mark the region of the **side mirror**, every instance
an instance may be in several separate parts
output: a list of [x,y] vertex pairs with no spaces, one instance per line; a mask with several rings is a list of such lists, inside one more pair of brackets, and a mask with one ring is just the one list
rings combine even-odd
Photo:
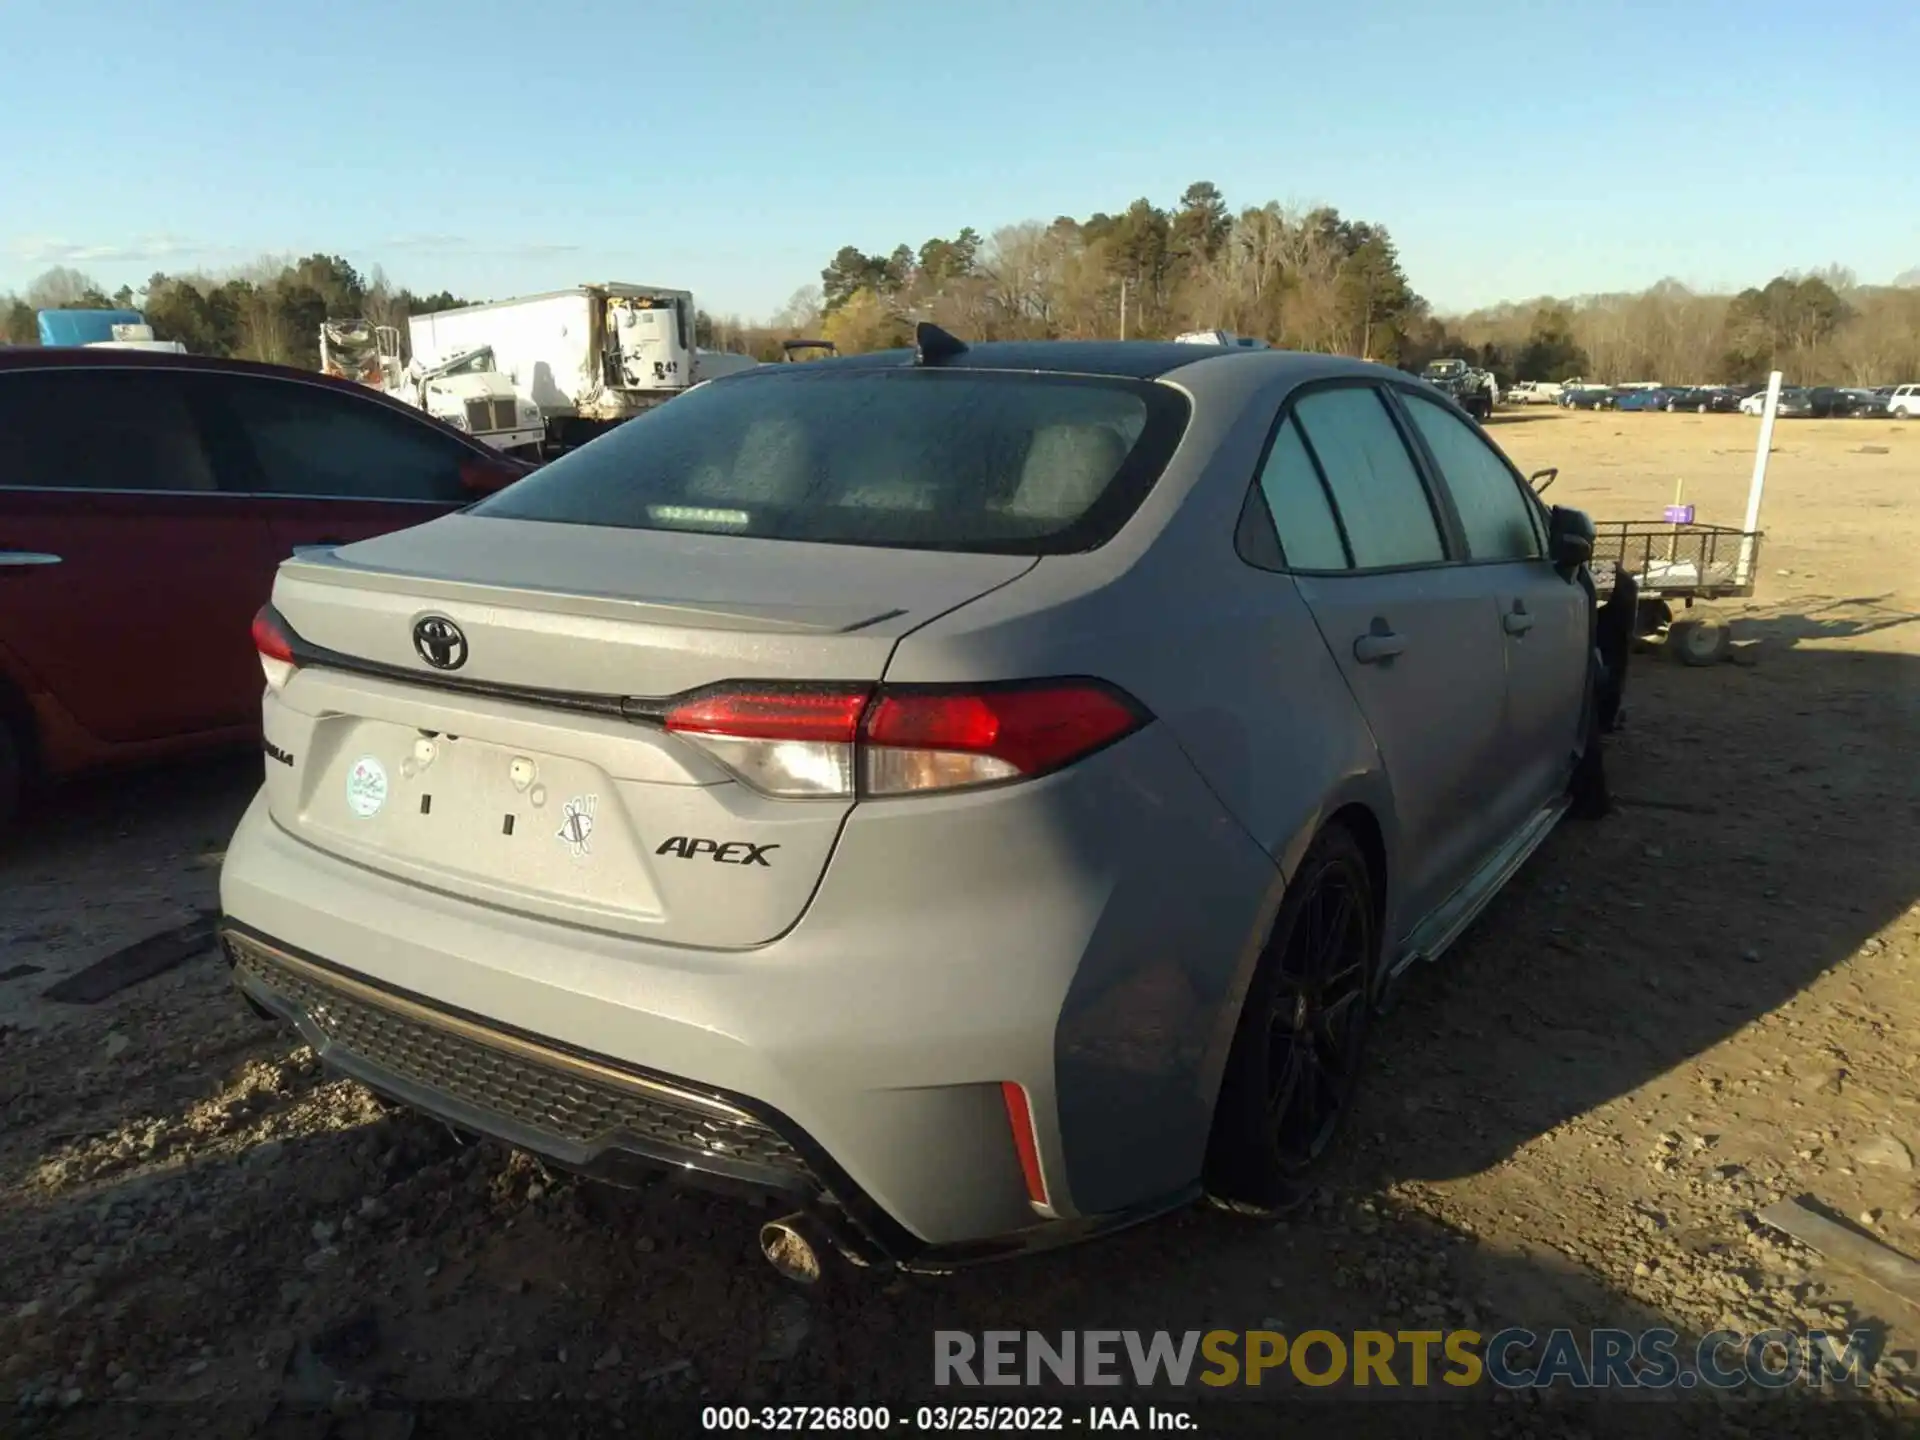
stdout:
[[1551,508],[1549,518],[1549,557],[1555,568],[1568,575],[1592,559],[1596,533],[1594,522],[1586,512],[1571,507],[1556,505]]
[[487,459],[471,458],[462,461],[459,472],[460,482],[465,489],[478,496],[493,495],[531,472],[532,468],[516,461],[501,457]]

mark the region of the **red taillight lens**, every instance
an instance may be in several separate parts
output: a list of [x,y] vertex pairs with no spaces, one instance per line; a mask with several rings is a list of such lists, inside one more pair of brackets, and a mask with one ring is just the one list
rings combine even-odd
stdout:
[[679,705],[668,711],[664,722],[668,731],[698,733],[748,739],[853,744],[858,734],[859,722],[870,692],[866,687],[846,690],[740,691],[714,692]]
[[666,729],[694,741],[744,781],[768,795],[797,798],[844,798],[853,794],[856,772],[856,738],[871,689],[863,687],[715,690],[672,707],[663,718]]
[[1131,733],[1149,718],[1132,700],[1107,685],[1087,679],[951,689],[839,687],[747,688],[709,691],[671,708],[664,717],[665,728],[696,742],[745,781],[770,795],[848,798],[857,792],[882,796],[949,790],[1029,778],[1059,769]]
[[291,644],[283,624],[270,604],[258,610],[252,624],[251,633],[268,686],[275,691],[280,690],[297,667]]
[[946,693],[905,689],[884,691],[868,714],[864,734],[866,789],[879,795],[1033,777],[1067,765],[1137,729],[1145,719],[1137,707],[1107,686],[1091,681],[1059,681]]

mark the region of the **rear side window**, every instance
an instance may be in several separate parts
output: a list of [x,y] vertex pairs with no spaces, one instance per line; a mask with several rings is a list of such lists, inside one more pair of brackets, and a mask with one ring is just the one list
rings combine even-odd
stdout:
[[1344,527],[1355,567],[1364,569],[1435,563],[1446,558],[1438,527],[1420,476],[1381,395],[1371,387],[1345,386],[1308,393],[1295,404],[1295,419],[1326,480]]
[[823,366],[713,381],[665,403],[482,503],[470,513],[503,518],[844,544],[1041,554],[1084,550],[1105,542],[1132,514],[1160,474],[1186,423],[1187,401],[1172,388],[1130,380],[974,371],[874,370]]
[[1518,560],[1538,558],[1540,548],[1529,505],[1521,493],[1519,481],[1489,445],[1463,421],[1443,407],[1412,393],[1401,392],[1406,407],[1436,461],[1460,517],[1470,557],[1476,560]]
[[1286,564],[1294,569],[1335,570],[1348,568],[1349,561],[1336,519],[1319,474],[1303,444],[1295,423],[1290,419],[1280,427],[1258,482],[1275,526]]
[[217,485],[200,427],[177,375],[105,369],[34,371],[0,374],[0,488],[32,488],[185,492],[211,492]]
[[217,387],[242,441],[253,458],[256,473],[248,488],[269,495],[370,500],[410,500],[462,504],[472,498],[461,483],[460,468],[470,454],[460,443],[426,425],[349,394],[337,394],[319,385],[250,378],[222,378]]

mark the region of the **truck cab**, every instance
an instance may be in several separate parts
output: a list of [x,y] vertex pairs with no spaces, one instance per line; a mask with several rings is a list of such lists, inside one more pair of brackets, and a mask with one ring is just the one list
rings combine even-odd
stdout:
[[536,455],[546,433],[540,406],[518,392],[509,378],[500,372],[492,347],[482,346],[431,368],[410,373],[397,396],[500,451]]
[[675,296],[611,293],[605,299],[604,355],[606,384],[619,390],[668,391],[686,388],[693,380],[695,348],[692,342],[693,318],[687,305]]

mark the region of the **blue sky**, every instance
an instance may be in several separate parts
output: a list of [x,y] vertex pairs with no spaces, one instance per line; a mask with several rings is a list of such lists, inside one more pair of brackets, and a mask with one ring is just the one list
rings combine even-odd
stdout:
[[1028,219],[1119,209],[1141,194],[1170,205],[1190,180],[1212,179],[1232,204],[1324,202],[1390,228],[1414,286],[1445,310],[1534,295],[1639,287],[1670,275],[1699,286],[1758,284],[1780,270],[1842,263],[1873,283],[1920,265],[1920,11],[1908,0],[1808,6],[1802,0],[1556,5],[1540,0],[1301,4],[1272,0],[986,0],[912,5],[861,0],[708,0],[526,4],[524,0],[333,0],[298,6],[246,0],[10,0],[0,11],[9,62],[0,98],[0,289],[17,288],[54,262],[137,287],[154,269],[225,268],[263,253],[334,251],[412,287],[498,297],[603,278],[688,287],[710,311],[766,315],[848,243],[872,250]]

